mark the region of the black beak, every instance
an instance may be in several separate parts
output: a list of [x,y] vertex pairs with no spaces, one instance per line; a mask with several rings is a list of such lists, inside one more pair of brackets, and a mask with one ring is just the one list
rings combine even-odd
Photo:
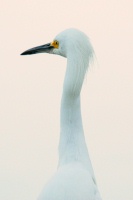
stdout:
[[35,47],[25,51],[19,55],[27,55],[41,53],[52,53],[52,49],[55,47],[51,46],[51,43],[49,43],[47,44]]

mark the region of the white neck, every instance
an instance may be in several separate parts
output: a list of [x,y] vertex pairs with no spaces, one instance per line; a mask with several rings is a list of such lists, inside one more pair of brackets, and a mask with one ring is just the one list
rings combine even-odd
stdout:
[[72,59],[68,57],[67,63],[67,67],[65,77],[63,89],[63,92],[61,104],[61,131],[60,135],[59,152],[59,166],[60,166],[74,162],[78,162],[82,163],[85,167],[91,171],[93,176],[93,171],[91,165],[86,144],[85,141],[83,128],[82,123],[81,111],[80,106],[80,93],[88,64],[88,62],[82,62],[82,60],[84,60],[79,58],[78,62],[77,60],[72,58]]

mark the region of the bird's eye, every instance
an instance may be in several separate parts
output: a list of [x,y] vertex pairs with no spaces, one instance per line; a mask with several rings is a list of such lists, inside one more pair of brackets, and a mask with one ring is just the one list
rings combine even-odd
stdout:
[[51,43],[51,47],[52,46],[55,48],[59,48],[59,42],[56,40],[55,40]]
[[55,41],[55,48],[58,48],[59,44],[59,43],[56,39]]

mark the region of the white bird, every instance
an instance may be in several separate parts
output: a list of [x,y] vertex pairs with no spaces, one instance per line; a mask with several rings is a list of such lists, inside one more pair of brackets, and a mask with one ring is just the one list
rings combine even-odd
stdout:
[[53,42],[41,46],[35,47],[24,52],[20,55],[24,55],[40,53],[46,53],[57,54],[67,58],[67,65],[65,77],[63,87],[63,91],[61,103],[61,117],[60,124],[61,128],[60,132],[59,153],[59,159],[58,168],[56,173],[48,183],[47,183],[38,199],[41,200],[101,200],[101,198],[97,186],[93,170],[89,156],[84,136],[81,113],[80,102],[80,94],[84,78],[88,67],[93,56],[93,49],[89,40],[87,36],[82,32],[76,29],[67,29],[56,36]]

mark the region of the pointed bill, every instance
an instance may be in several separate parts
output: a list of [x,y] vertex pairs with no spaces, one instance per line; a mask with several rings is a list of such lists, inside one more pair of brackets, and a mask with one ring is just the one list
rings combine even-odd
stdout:
[[50,44],[52,43],[49,43],[47,44],[35,47],[32,48],[27,50],[20,54],[21,55],[28,55],[40,53],[52,53],[53,48],[55,48]]

